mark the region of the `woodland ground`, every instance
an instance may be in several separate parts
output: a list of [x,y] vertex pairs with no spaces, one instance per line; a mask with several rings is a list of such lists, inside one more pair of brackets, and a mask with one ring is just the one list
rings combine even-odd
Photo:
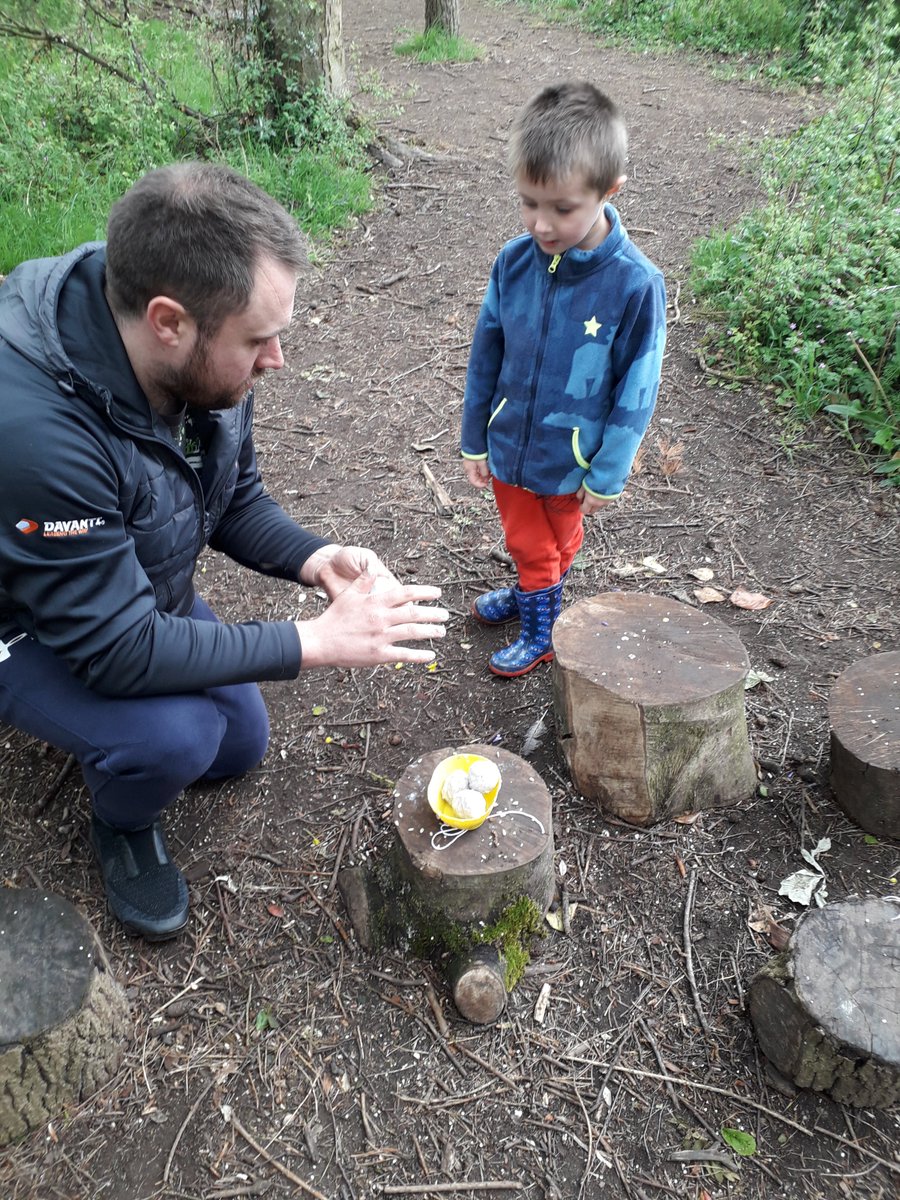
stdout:
[[[53,792],[65,756],[7,730],[0,746],[0,878],[7,885],[48,887],[76,903],[96,926],[133,1004],[134,1040],[114,1081],[44,1131],[0,1154],[0,1194],[11,1200],[287,1197],[300,1193],[275,1162],[331,1200],[377,1196],[382,1188],[480,1180],[521,1184],[519,1192],[458,1193],[569,1200],[579,1197],[885,1198],[896,1193],[897,1113],[847,1110],[816,1094],[794,1094],[765,1068],[744,1009],[748,981],[774,951],[750,923],[767,909],[788,931],[802,910],[778,895],[779,882],[824,835],[833,843],[823,861],[831,899],[893,892],[898,845],[869,844],[834,804],[828,785],[827,698],[837,673],[863,656],[900,647],[896,609],[898,504],[826,424],[810,427],[790,451],[764,389],[711,374],[697,356],[703,325],[682,291],[691,241],[762,199],[739,154],[743,144],[799,126],[821,100],[713,78],[709,63],[614,50],[510,6],[464,0],[464,33],[487,49],[478,64],[418,66],[391,54],[398,30],[419,28],[422,0],[344,0],[344,29],[358,102],[385,133],[427,153],[379,169],[379,208],[327,255],[308,281],[289,340],[287,368],[258,394],[258,445],[269,487],[300,521],[336,539],[374,546],[404,578],[439,584],[454,615],[435,670],[329,671],[265,689],[273,720],[271,748],[259,771],[234,783],[191,790],[169,817],[170,841],[192,884],[193,913],[186,933],[161,947],[126,939],[108,916],[86,836],[87,798],[76,772]],[[711,567],[722,592],[741,586],[773,598],[762,613],[717,604],[713,613],[741,636],[755,668],[773,677],[746,694],[752,742],[767,793],[737,807],[641,831],[612,823],[571,788],[553,733],[550,667],[512,683],[489,676],[484,661],[503,634],[476,627],[467,609],[482,588],[508,581],[493,505],[463,482],[456,441],[468,344],[493,255],[518,224],[502,153],[512,113],[538,85],[567,76],[589,76],[619,100],[631,131],[630,177],[619,207],[633,237],[667,274],[670,332],[661,396],[639,469],[622,501],[592,523],[566,602],[619,586],[694,603],[692,568]],[[392,954],[369,956],[359,948],[335,887],[337,868],[379,851],[389,827],[391,784],[420,752],[493,740],[516,754],[541,715],[549,732],[531,760],[553,793],[557,860],[577,909],[568,936],[548,928],[501,1021],[488,1029],[463,1024],[432,965]],[[225,618],[290,618],[321,603],[208,554],[198,577],[201,589]],[[729,1173],[718,1164],[670,1160],[724,1126],[752,1131],[760,1149]],[[709,1031],[702,1031],[686,978],[683,919],[690,873],[698,876],[691,923],[692,960]],[[440,516],[422,471],[426,464],[455,502]],[[438,1031],[423,985],[433,983],[452,1045]],[[265,1151],[261,1156],[222,1117],[226,1104]],[[545,982],[552,992],[544,1024],[534,1022],[535,998]],[[615,574],[653,555],[665,573]]]

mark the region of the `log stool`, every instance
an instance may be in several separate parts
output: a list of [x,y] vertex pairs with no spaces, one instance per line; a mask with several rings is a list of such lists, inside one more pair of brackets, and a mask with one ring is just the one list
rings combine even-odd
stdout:
[[900,908],[886,899],[855,899],[810,911],[800,919],[788,947],[755,976],[749,987],[749,1010],[763,1053],[779,1070],[799,1086],[829,1093],[837,1101],[863,1107],[887,1107],[900,1099],[900,973]]
[[836,801],[849,818],[867,832],[882,837],[900,838],[900,650],[871,656],[852,664],[835,681],[829,699],[829,716],[831,728],[831,784]]
[[687,605],[651,595],[614,592],[583,599],[564,611],[553,630],[553,680],[557,733],[573,782],[583,796],[598,800],[604,809],[627,822],[646,826],[688,811],[732,804],[753,796],[756,782],[744,707],[744,684],[749,668],[749,658],[739,638],[718,620]]
[[[449,976],[457,1009],[468,1021],[485,1022],[496,1019],[506,1003],[508,981],[505,957],[501,945],[481,943],[480,931],[512,919],[523,898],[542,919],[554,892],[552,810],[550,795],[542,780],[525,760],[495,746],[473,745],[432,751],[409,765],[394,790],[393,843],[388,855],[378,863],[344,869],[339,876],[340,889],[359,940],[369,950],[391,943],[421,956],[450,950]],[[495,761],[502,775],[501,788],[491,815],[479,828],[461,831],[442,824],[427,802],[428,783],[439,762],[453,754],[475,754]]]
[[66,1104],[81,1101],[107,1082],[120,1066],[128,1026],[128,1003],[121,987],[96,963],[94,935],[90,925],[68,901],[36,889],[0,889],[0,1146],[36,1130],[60,1113]]

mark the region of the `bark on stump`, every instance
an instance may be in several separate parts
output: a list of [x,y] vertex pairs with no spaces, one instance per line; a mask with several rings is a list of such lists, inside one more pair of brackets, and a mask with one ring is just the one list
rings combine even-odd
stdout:
[[749,988],[749,1012],[764,1054],[780,1071],[799,1086],[829,1093],[836,1101],[862,1107],[885,1108],[900,1099],[900,975],[900,924],[897,906],[880,898],[855,899],[809,912],[799,921],[789,946],[756,975]]
[[859,826],[875,836],[900,838],[900,650],[871,656],[848,667],[836,680],[829,698],[829,716],[831,728],[831,784],[837,804]]
[[687,812],[736,803],[753,795],[757,783],[747,729],[743,694],[750,661],[738,636],[706,613],[662,597],[615,592],[587,598],[566,609],[553,628],[553,685],[558,738],[574,784],[582,795],[599,801],[603,809],[632,824],[647,825]]
[[[472,1022],[494,1021],[504,1007],[507,989],[504,958],[495,946],[479,946],[478,931],[499,921],[519,899],[528,898],[543,916],[554,893],[552,811],[550,795],[542,780],[525,760],[497,747],[478,744],[432,751],[409,765],[394,790],[393,841],[389,852],[380,862],[345,869],[339,875],[339,886],[360,943],[369,950],[391,944],[424,957],[436,950],[457,949],[448,974],[459,1014]],[[428,805],[427,786],[438,763],[454,754],[476,754],[495,761],[503,779],[493,812],[479,828],[461,831],[443,825]]]
[[36,889],[0,889],[0,1146],[33,1132],[61,1113],[67,1104],[81,1102],[110,1079],[120,1065],[128,1027],[128,1002],[120,986],[96,964],[94,934],[89,924],[68,901]]

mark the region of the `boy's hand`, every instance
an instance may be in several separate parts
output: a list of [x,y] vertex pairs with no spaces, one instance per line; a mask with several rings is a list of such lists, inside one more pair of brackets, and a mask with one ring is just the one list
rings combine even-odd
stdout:
[[476,460],[465,458],[463,459],[464,469],[469,483],[478,488],[483,488],[489,485],[491,477],[487,459]]
[[589,492],[584,487],[580,487],[577,495],[580,505],[580,510],[583,515],[588,516],[592,515],[612,502],[610,499],[606,499],[595,496]]

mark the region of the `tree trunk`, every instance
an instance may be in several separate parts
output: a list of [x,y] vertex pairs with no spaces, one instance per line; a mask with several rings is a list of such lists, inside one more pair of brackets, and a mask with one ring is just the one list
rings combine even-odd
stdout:
[[850,665],[836,680],[829,697],[829,715],[831,727],[831,785],[838,804],[857,825],[875,836],[900,838],[900,650],[871,656]]
[[267,56],[280,67],[285,79],[294,79],[302,90],[320,83],[331,95],[342,96],[346,91],[346,84],[342,28],[342,0],[263,0],[259,8],[259,19],[265,40]]
[[828,1092],[836,1101],[862,1107],[887,1107],[900,1099],[900,1028],[896,1019],[900,1006],[900,986],[896,966],[900,956],[900,928],[897,906],[882,898],[854,899],[809,912],[799,921],[787,950],[775,958],[754,977],[749,988],[749,1011],[760,1045],[767,1058],[798,1086]]
[[719,621],[689,606],[652,595],[606,593],[577,602],[563,613],[553,630],[553,683],[558,736],[573,782],[583,796],[597,799],[605,810],[633,824],[648,825],[685,812],[736,803],[752,796],[756,783],[744,708],[744,684],[750,659],[738,637]]
[[452,37],[458,37],[460,33],[460,0],[425,0],[425,31],[435,28]]
[[0,1146],[33,1132],[61,1113],[67,1104],[80,1102],[106,1083],[119,1067],[129,1025],[127,1000],[120,986],[96,963],[94,934],[89,924],[67,900],[33,889],[0,889]]

